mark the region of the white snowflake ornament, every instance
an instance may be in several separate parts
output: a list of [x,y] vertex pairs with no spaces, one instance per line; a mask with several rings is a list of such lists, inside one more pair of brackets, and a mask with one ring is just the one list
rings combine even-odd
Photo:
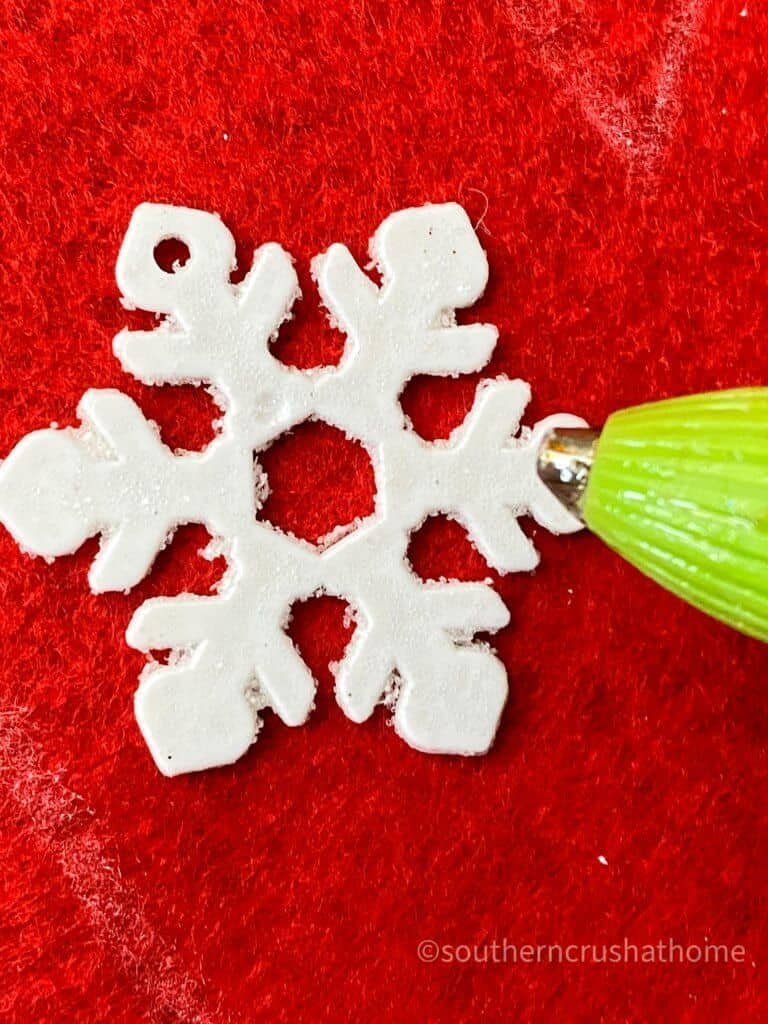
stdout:
[[[127,630],[128,644],[143,651],[172,650],[168,663],[147,662],[134,702],[139,725],[160,771],[173,775],[233,762],[256,740],[262,711],[269,707],[288,725],[302,725],[312,709],[316,683],[285,631],[294,603],[321,592],[341,596],[352,607],[357,629],[336,672],[336,698],[348,718],[363,722],[381,702],[393,707],[395,729],[412,746],[428,752],[478,754],[489,749],[507,695],[506,670],[487,644],[473,640],[477,632],[496,631],[509,621],[506,607],[488,583],[421,582],[405,557],[410,535],[432,513],[458,518],[489,563],[501,572],[530,570],[538,556],[515,520],[525,513],[554,533],[580,528],[538,479],[535,459],[542,434],[554,426],[584,425],[577,417],[558,415],[517,434],[530,389],[523,381],[495,380],[482,384],[466,422],[445,442],[427,443],[412,430],[398,401],[406,382],[416,374],[452,375],[480,370],[490,358],[498,332],[488,324],[456,325],[455,310],[475,303],[488,281],[487,260],[463,208],[450,204],[405,210],[386,218],[371,242],[371,255],[382,275],[381,289],[360,269],[346,248],[335,244],[312,264],[322,299],[348,341],[341,365],[307,372],[285,366],[271,354],[270,344],[300,293],[291,258],[278,244],[261,246],[243,283],[231,284],[235,245],[228,229],[212,213],[143,203],[133,215],[117,262],[117,281],[128,304],[163,316],[155,331],[118,333],[113,348],[124,369],[148,384],[191,383],[211,388],[223,412],[219,435],[200,453],[173,453],[131,399],[116,390],[88,391],[80,402],[81,429],[41,430],[24,437],[0,467],[0,518],[24,550],[49,558],[72,552],[88,537],[101,534],[101,548],[88,576],[93,591],[128,590],[143,578],[180,523],[204,523],[229,563],[216,595],[151,599],[138,608]],[[256,519],[267,487],[257,453],[308,417],[327,422],[367,447],[377,485],[376,513],[321,549]],[[153,259],[157,244],[172,237],[188,246],[189,259],[168,274]]]

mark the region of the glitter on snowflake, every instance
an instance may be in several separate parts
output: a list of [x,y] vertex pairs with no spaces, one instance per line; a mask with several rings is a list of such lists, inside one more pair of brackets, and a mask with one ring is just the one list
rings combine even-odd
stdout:
[[[510,618],[503,602],[487,583],[421,582],[405,557],[410,535],[430,515],[441,512],[459,520],[490,565],[502,572],[530,570],[538,556],[515,519],[527,513],[552,532],[571,532],[579,527],[536,477],[535,461],[540,438],[554,425],[582,425],[576,417],[557,415],[517,434],[530,391],[523,381],[500,379],[483,383],[465,423],[446,441],[427,443],[412,430],[398,401],[406,382],[416,374],[454,375],[480,370],[490,358],[498,333],[490,324],[456,325],[455,310],[475,303],[488,281],[487,260],[463,208],[452,203],[405,210],[387,217],[372,240],[371,254],[383,277],[379,289],[342,245],[333,245],[312,267],[331,321],[348,336],[340,366],[304,372],[281,364],[269,348],[300,293],[291,258],[276,243],[260,247],[242,284],[231,284],[235,240],[219,219],[207,212],[143,203],[133,215],[117,262],[117,279],[127,304],[162,316],[154,331],[122,331],[113,348],[124,369],[147,384],[192,383],[211,388],[223,412],[219,435],[201,453],[173,453],[131,399],[116,390],[89,390],[80,402],[81,429],[41,430],[24,437],[0,467],[0,518],[24,550],[50,558],[75,551],[87,537],[101,534],[101,548],[88,576],[93,592],[130,589],[149,572],[155,557],[182,523],[203,523],[227,558],[228,568],[216,595],[149,599],[138,609],[127,630],[128,644],[145,652],[171,650],[168,662],[148,661],[135,697],[136,718],[159,769],[168,776],[233,762],[256,740],[263,709],[271,708],[288,726],[304,723],[314,705],[315,681],[285,631],[293,604],[319,592],[343,597],[352,608],[357,629],[336,671],[336,697],[347,717],[362,722],[382,702],[392,706],[395,729],[409,745],[428,752],[477,754],[489,749],[508,692],[504,666],[476,633],[499,630]],[[309,418],[325,421],[365,445],[373,461],[377,490],[375,514],[320,550],[256,518],[266,486],[257,455],[283,433]],[[168,274],[152,257],[159,243],[172,237],[186,244],[190,257]]]

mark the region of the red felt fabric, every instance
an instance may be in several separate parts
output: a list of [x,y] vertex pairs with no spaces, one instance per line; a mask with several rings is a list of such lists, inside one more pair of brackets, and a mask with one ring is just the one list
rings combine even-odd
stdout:
[[[232,768],[167,781],[157,774],[133,721],[132,695],[143,658],[122,642],[131,611],[149,595],[210,588],[222,566],[198,558],[204,531],[187,527],[161,556],[153,576],[129,595],[90,596],[84,578],[95,545],[50,566],[21,554],[4,530],[0,536],[1,1020],[9,1022],[469,1022],[755,1022],[768,1019],[765,976],[768,765],[768,648],[731,632],[663,593],[587,535],[555,539],[533,528],[543,558],[537,572],[496,581],[513,621],[495,640],[510,675],[510,695],[493,752],[480,759],[430,757],[406,748],[380,713],[362,727],[346,720],[333,702],[330,671],[348,636],[341,603],[324,600],[297,608],[292,634],[320,681],[317,710],[305,728],[289,729],[270,716],[255,749]],[[144,199],[217,210],[236,234],[245,264],[257,242],[279,240],[295,254],[306,296],[276,350],[285,361],[306,367],[338,359],[343,339],[325,325],[308,272],[309,257],[339,239],[364,260],[367,238],[389,211],[428,201],[459,200],[476,222],[492,268],[486,298],[465,316],[498,323],[501,338],[489,372],[524,376],[534,387],[530,417],[570,409],[597,423],[618,406],[697,390],[768,382],[765,90],[767,19],[756,0],[623,0],[611,5],[562,0],[231,3],[3,0],[0,75],[0,455],[32,428],[75,422],[75,403],[88,386],[121,387],[138,400],[172,446],[201,447],[216,409],[195,389],[148,389],[124,377],[109,350],[115,331],[147,319],[120,309],[113,264],[132,208]],[[371,478],[365,455],[312,426],[274,448],[270,520],[314,537],[371,507]],[[421,963],[417,944],[611,944],[716,943],[746,947],[742,964]],[[477,379],[413,381],[402,400],[418,431],[445,437],[471,404]],[[413,543],[413,563],[423,576],[483,577],[487,570],[458,527],[431,520]]]

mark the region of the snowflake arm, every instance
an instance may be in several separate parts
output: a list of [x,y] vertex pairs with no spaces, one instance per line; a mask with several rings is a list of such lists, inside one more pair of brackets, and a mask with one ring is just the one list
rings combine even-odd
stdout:
[[[116,275],[127,304],[163,315],[167,318],[153,331],[121,331],[114,340],[114,351],[124,369],[148,384],[209,383],[227,412],[224,429],[252,447],[258,447],[306,416],[311,390],[307,377],[292,371],[273,357],[268,348],[301,292],[291,258],[278,244],[270,243],[257,250],[249,273],[239,286],[230,282],[235,250],[234,238],[218,217],[204,212],[144,203],[134,212],[118,259]],[[190,259],[172,274],[162,271],[152,255],[159,240],[177,237],[189,247]]]
[[422,583],[404,567],[373,586],[356,585],[366,595],[360,599],[358,628],[336,675],[336,697],[343,710],[353,721],[364,721],[387,696],[394,679],[397,690],[393,716],[396,731],[414,748],[431,752],[473,754],[485,753],[492,741],[507,694],[505,670],[488,646],[471,641],[474,633],[482,629],[495,632],[509,622],[509,612],[493,589],[481,583]]
[[[316,413],[321,418],[369,444],[376,444],[403,429],[404,419],[398,399],[407,381],[419,373],[455,375],[479,370],[488,360],[498,338],[495,326],[484,324],[455,326],[455,309],[473,304],[484,289],[488,274],[487,260],[464,210],[454,203],[397,212],[385,220],[371,241],[371,256],[383,276],[380,290],[361,270],[345,247],[337,244],[313,262],[313,272],[332,321],[348,335],[348,349],[339,372],[328,378],[318,390]],[[355,394],[359,400],[352,404],[344,395]]]
[[319,555],[313,549],[255,521],[241,533],[228,555],[230,568],[221,583],[219,595],[208,597],[188,596],[149,599],[135,612],[126,635],[129,645],[145,652],[171,650],[169,663],[151,661],[142,674],[135,698],[135,711],[140,728],[161,771],[173,775],[233,762],[243,754],[260,730],[260,711],[270,707],[286,725],[295,726],[304,723],[314,703],[315,681],[285,631],[296,595],[309,595],[319,588]]
[[517,517],[529,514],[542,526],[554,533],[571,533],[581,529],[581,523],[564,509],[539,478],[536,467],[539,450],[546,434],[556,427],[586,426],[585,421],[568,414],[555,415],[518,434],[523,413],[530,398],[530,388],[523,380],[486,381],[480,387],[470,414],[441,455],[450,465],[441,477],[440,497],[435,495],[434,501],[443,500],[439,510],[454,513],[461,519],[481,553],[492,567],[503,573],[534,569],[539,562],[538,554],[518,524]]
[[94,593],[129,589],[144,577],[179,523],[217,519],[205,494],[207,486],[223,483],[232,467],[229,458],[219,459],[216,448],[203,455],[175,456],[160,440],[155,425],[147,421],[131,399],[116,390],[90,390],[84,396],[77,409],[83,425],[80,429],[34,431],[20,442],[0,467],[0,518],[25,550],[50,559],[74,552],[88,537],[101,533],[103,545],[90,570],[89,583]]

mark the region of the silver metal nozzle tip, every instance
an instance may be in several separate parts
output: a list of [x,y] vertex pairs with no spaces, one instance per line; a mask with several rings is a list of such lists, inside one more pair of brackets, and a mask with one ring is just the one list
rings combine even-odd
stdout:
[[539,477],[565,507],[583,522],[583,499],[594,460],[600,431],[588,428],[556,428],[545,437],[538,454],[537,469]]

